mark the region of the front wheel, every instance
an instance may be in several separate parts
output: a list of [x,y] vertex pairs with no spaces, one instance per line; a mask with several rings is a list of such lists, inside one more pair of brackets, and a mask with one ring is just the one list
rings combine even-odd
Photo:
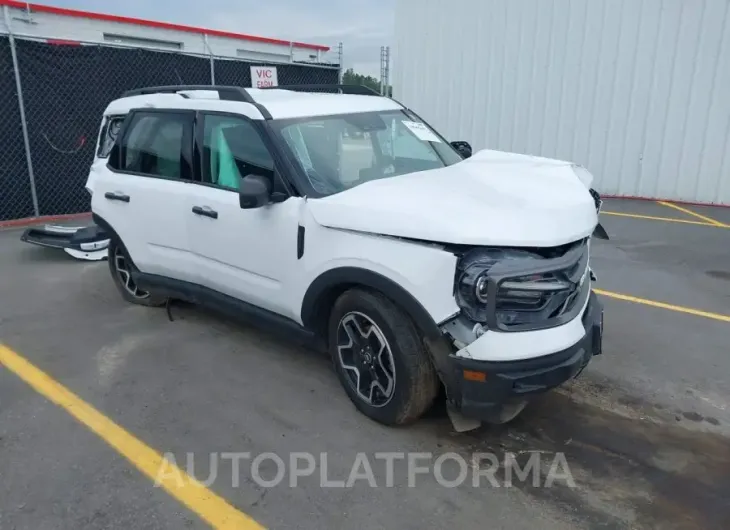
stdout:
[[115,285],[124,299],[129,302],[134,304],[153,307],[157,307],[162,305],[166,302],[165,298],[141,289],[137,286],[132,275],[137,270],[123,244],[115,238],[110,240],[108,251],[108,261],[111,275]]
[[416,327],[409,316],[383,295],[359,289],[353,289],[340,296],[332,311],[329,324],[329,338],[330,352],[340,381],[349,397],[360,412],[381,423],[388,425],[406,424],[415,421],[431,406],[438,391],[438,378]]

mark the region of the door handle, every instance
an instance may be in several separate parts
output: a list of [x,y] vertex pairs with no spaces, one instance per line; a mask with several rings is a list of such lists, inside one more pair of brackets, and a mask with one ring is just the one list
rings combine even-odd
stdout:
[[111,200],[119,201],[123,202],[128,203],[130,202],[130,198],[128,195],[124,194],[121,192],[106,192],[104,196],[105,196],[106,199]]
[[218,219],[218,212],[213,210],[209,207],[193,206],[192,211],[194,214],[208,217],[214,219]]

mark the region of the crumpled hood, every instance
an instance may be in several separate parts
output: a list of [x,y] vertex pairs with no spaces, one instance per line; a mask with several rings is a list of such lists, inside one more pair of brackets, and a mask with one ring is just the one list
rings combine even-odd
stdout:
[[343,192],[319,199],[309,199],[308,206],[317,223],[328,227],[447,243],[481,245],[546,247],[559,245],[590,236],[598,221],[594,201],[589,193],[585,175],[577,176],[572,163],[504,152],[484,150],[463,161],[448,167],[367,182]]

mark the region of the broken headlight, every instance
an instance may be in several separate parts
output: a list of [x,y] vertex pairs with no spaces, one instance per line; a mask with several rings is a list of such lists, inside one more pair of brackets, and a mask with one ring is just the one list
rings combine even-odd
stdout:
[[487,310],[490,297],[490,290],[489,271],[496,263],[509,260],[525,260],[540,259],[540,256],[522,250],[502,249],[484,249],[480,248],[471,251],[464,255],[459,266],[456,290],[457,303],[468,317],[473,321],[483,323],[487,321]]
[[577,292],[579,282],[574,277],[583,273],[579,269],[587,264],[582,260],[555,270],[545,271],[546,258],[538,253],[520,249],[480,248],[467,252],[461,259],[457,270],[456,287],[456,301],[470,321],[505,328],[522,325],[539,325],[557,316],[569,307]]

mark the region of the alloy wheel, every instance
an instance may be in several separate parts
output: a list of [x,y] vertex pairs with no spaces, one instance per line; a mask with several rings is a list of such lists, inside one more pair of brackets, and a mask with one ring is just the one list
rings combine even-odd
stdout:
[[338,325],[337,334],[337,348],[339,360],[349,383],[362,401],[374,407],[383,407],[393,398],[396,379],[394,358],[391,348],[381,329],[367,316],[358,312],[351,312],[343,316]]
[[139,299],[144,299],[150,296],[149,292],[139,289],[135,283],[130,273],[130,265],[127,258],[122,250],[119,246],[116,246],[113,258],[114,260],[114,266],[118,277],[124,289],[133,297]]

